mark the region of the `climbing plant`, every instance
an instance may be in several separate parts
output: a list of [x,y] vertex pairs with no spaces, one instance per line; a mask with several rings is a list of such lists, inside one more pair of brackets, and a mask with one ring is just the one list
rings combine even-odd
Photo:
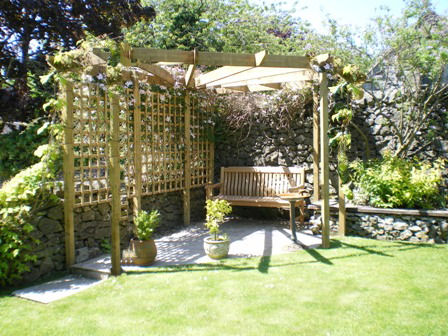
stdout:
[[10,284],[15,280],[20,278],[21,274],[29,270],[30,262],[36,261],[36,257],[32,252],[33,244],[39,244],[38,240],[33,237],[32,233],[35,229],[32,223],[33,218],[37,216],[41,210],[60,201],[53,191],[60,185],[56,180],[56,176],[61,167],[61,153],[60,149],[61,137],[61,126],[56,124],[49,127],[52,137],[50,143],[39,146],[34,153],[39,158],[38,162],[14,176],[11,180],[5,183],[0,190],[0,285]]

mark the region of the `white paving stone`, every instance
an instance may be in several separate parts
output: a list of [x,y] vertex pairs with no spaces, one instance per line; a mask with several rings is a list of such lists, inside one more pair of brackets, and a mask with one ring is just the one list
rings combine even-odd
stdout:
[[86,278],[76,275],[69,275],[62,278],[38,285],[15,291],[12,294],[19,297],[46,304],[66,297],[77,293],[93,286],[101,282],[101,280]]

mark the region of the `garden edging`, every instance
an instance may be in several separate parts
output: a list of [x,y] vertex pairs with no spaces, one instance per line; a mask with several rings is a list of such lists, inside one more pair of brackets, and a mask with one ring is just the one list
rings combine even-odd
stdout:
[[[346,231],[348,235],[352,235],[382,240],[397,240],[415,242],[440,243],[447,243],[448,239],[448,209],[432,210],[404,209],[389,209],[347,204],[346,209],[347,214],[346,227]],[[311,204],[308,208],[314,211],[314,214],[309,221],[313,224],[313,232],[318,232],[320,229],[320,206],[317,204]],[[338,215],[337,217],[338,205],[331,205],[330,221],[331,233],[338,233]]]

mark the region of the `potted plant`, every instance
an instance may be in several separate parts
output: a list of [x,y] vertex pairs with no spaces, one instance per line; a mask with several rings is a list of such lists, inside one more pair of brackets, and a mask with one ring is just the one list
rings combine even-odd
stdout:
[[130,241],[130,250],[132,253],[132,263],[141,266],[147,266],[152,264],[156,258],[157,252],[156,245],[152,236],[155,229],[160,224],[160,214],[158,210],[153,210],[149,212],[143,210],[138,212],[134,219],[134,230],[135,238]]
[[225,200],[206,200],[206,221],[205,225],[209,231],[210,237],[204,238],[204,249],[207,255],[211,258],[215,259],[219,259],[227,257],[230,245],[230,241],[225,234],[221,235],[220,233],[219,226],[224,220],[225,215],[230,214],[232,209],[229,203]]

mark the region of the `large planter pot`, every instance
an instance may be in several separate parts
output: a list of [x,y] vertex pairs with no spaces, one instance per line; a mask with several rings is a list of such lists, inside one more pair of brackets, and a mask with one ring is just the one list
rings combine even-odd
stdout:
[[157,253],[156,245],[155,244],[154,239],[146,240],[142,240],[132,239],[130,243],[130,249],[134,252],[134,256],[132,259],[132,263],[136,265],[143,266],[147,266],[153,264],[155,260]]
[[204,239],[204,249],[206,253],[210,258],[215,259],[221,259],[227,257],[228,255],[230,244],[230,240],[215,240],[214,241],[212,237],[208,237]]

